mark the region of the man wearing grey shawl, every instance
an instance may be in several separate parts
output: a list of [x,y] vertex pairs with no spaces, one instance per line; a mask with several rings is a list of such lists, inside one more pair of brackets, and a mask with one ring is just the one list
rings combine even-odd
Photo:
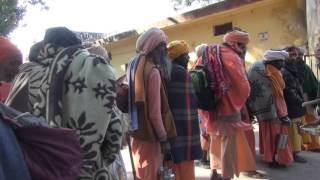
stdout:
[[287,107],[284,99],[283,90],[286,87],[280,70],[284,63],[284,62],[289,56],[287,52],[279,50],[267,50],[264,55],[264,60],[255,62],[248,73],[248,77],[251,87],[251,92],[249,100],[249,107],[251,111],[256,117],[259,123],[260,143],[260,153],[263,154],[263,160],[268,163],[272,167],[280,165],[289,165],[293,160],[290,146],[286,143],[280,148],[277,143],[279,135],[287,135],[288,131],[287,123],[288,119]]

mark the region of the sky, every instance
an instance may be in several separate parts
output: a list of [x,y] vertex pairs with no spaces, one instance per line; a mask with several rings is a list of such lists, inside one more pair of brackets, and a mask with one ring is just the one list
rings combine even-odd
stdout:
[[25,58],[27,55],[30,47],[34,43],[42,40],[46,29],[50,27],[59,26],[64,26],[74,31],[96,32],[109,34],[113,34],[145,26],[175,14],[170,0],[46,0],[48,7],[49,5],[49,10],[41,10],[41,8],[37,6],[34,7],[30,6],[24,18],[20,23],[19,27],[12,32],[9,37],[22,51]]

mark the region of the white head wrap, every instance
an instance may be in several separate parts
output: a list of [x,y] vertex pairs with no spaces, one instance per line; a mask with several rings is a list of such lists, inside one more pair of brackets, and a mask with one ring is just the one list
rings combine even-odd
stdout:
[[205,52],[205,48],[209,45],[205,44],[200,44],[202,45],[197,45],[199,46],[195,47],[195,49],[197,56],[198,57],[202,56],[203,52],[204,50]]
[[264,59],[267,61],[280,60],[285,60],[289,58],[289,53],[283,50],[269,50],[265,51],[264,55]]

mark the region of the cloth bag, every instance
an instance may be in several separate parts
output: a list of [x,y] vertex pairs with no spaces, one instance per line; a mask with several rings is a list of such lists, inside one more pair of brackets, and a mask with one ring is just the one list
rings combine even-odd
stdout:
[[20,146],[31,176],[33,180],[73,180],[77,178],[80,172],[80,169],[82,165],[82,152],[78,135],[76,134],[75,130],[64,128],[51,128],[42,120],[28,113],[22,113],[1,103],[0,104],[0,114],[4,122],[8,124],[13,130]]

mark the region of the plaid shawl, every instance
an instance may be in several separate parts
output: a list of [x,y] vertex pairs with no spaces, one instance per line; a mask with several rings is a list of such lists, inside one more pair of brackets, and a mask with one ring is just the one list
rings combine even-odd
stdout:
[[177,137],[169,139],[171,146],[171,150],[173,157],[174,162],[177,163],[188,160],[200,159],[202,154],[200,143],[200,138],[199,123],[198,118],[196,97],[193,88],[190,76],[186,69],[179,65],[173,63],[172,71],[171,76],[171,80],[168,84],[167,87],[169,104],[174,118],[177,133]]

